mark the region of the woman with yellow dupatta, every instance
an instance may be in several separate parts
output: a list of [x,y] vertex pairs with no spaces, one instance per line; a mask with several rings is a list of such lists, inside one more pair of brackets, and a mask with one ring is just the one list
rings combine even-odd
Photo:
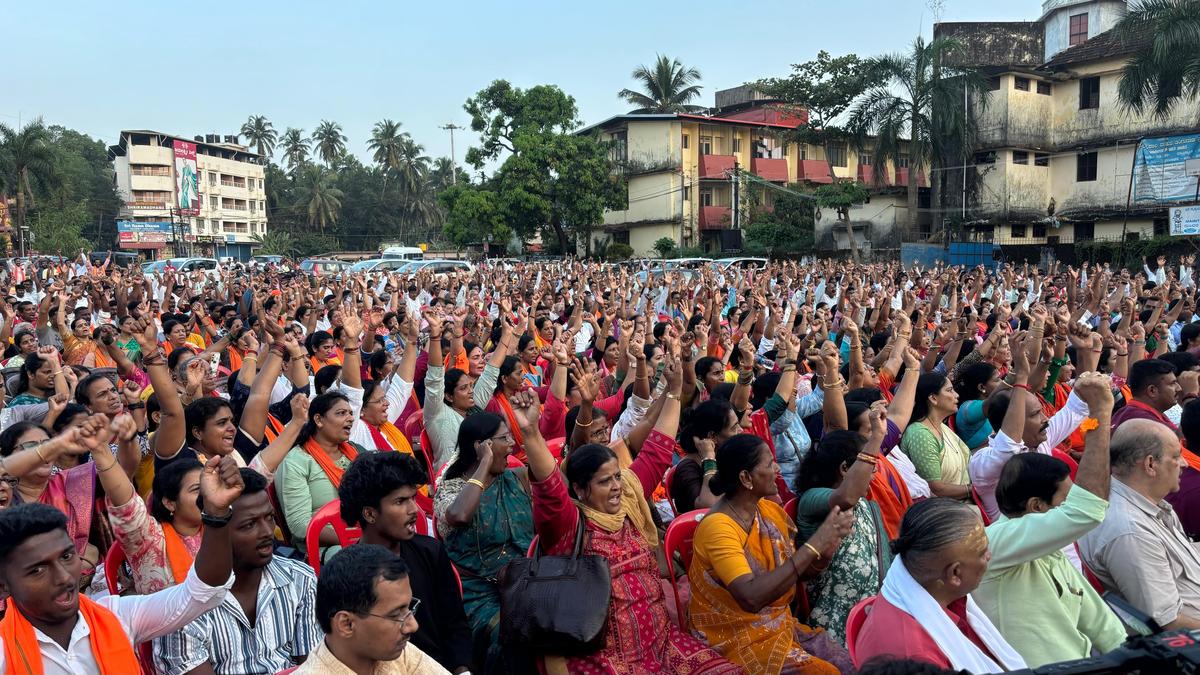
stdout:
[[701,641],[679,629],[668,616],[655,550],[660,541],[647,503],[671,462],[679,420],[683,369],[676,354],[667,367],[668,390],[660,400],[658,417],[636,460],[623,462],[607,445],[590,443],[570,452],[560,473],[539,431],[536,416],[522,416],[532,479],[534,520],[543,553],[550,555],[568,555],[573,547],[578,527],[584,527],[584,553],[606,557],[612,578],[604,649],[585,656],[545,658],[547,673],[609,674],[614,675],[654,673],[722,675],[744,672]]
[[406,344],[400,366],[385,379],[363,381],[361,369],[361,350],[358,343],[364,324],[356,315],[345,318],[343,333],[345,354],[341,383],[337,388],[349,399],[355,418],[349,439],[355,445],[379,451],[395,451],[413,455],[411,443],[395,425],[411,398],[419,346],[418,341],[418,326],[414,317],[409,317],[402,326]]
[[796,528],[781,506],[769,498],[778,495],[776,480],[780,470],[764,440],[751,434],[739,434],[721,444],[716,453],[717,473],[709,480],[710,491],[721,497],[695,531],[693,555],[688,572],[691,589],[689,612],[692,630],[728,659],[757,675],[843,675],[854,672],[848,652],[819,629],[813,630],[793,617],[790,607],[799,581],[823,570],[853,526],[853,514],[835,507],[811,538],[798,547],[793,544]]

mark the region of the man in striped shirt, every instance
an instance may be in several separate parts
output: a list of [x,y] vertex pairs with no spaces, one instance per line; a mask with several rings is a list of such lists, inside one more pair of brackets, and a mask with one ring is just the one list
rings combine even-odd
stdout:
[[155,641],[155,665],[160,675],[272,675],[302,662],[321,639],[322,633],[315,619],[316,576],[306,564],[273,556],[275,521],[264,478],[250,469],[241,469],[245,488],[234,504],[234,514],[229,526],[233,555],[234,582],[229,594],[220,605],[204,614],[181,630]]

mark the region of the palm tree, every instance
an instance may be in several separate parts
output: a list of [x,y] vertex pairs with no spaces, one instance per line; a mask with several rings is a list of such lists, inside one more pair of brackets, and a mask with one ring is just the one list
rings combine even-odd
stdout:
[[428,170],[429,158],[423,155],[424,147],[413,140],[406,132],[398,139],[397,148],[397,162],[394,169],[402,184],[409,193],[417,191],[424,180]]
[[271,255],[294,256],[296,252],[296,243],[291,234],[285,231],[277,230],[271,230],[262,234],[255,234],[251,237],[259,246],[257,254],[264,255]]
[[307,164],[298,178],[298,200],[296,206],[306,211],[308,224],[316,227],[323,233],[326,227],[337,222],[344,193],[333,185],[333,175],[323,167]]
[[312,135],[312,139],[316,152],[327,165],[332,166],[346,151],[346,145],[347,137],[343,134],[339,124],[331,121],[322,120]]
[[263,115],[250,116],[242,126],[240,132],[246,139],[249,145],[256,147],[257,153],[266,160],[273,154],[277,140],[277,134],[272,125]]
[[641,82],[642,92],[624,89],[619,92],[617,96],[638,107],[632,113],[662,113],[695,112],[701,110],[701,106],[691,105],[687,103],[700,95],[701,86],[694,84],[702,78],[700,72],[694,68],[686,68],[677,60],[658,54],[656,63],[651,67],[643,65],[635,69],[631,76]]
[[294,172],[300,167],[307,163],[310,150],[310,142],[303,134],[303,130],[295,128],[288,128],[283,135],[281,142],[285,159],[290,171]]
[[1195,46],[1200,43],[1200,3],[1195,0],[1138,0],[1130,5],[1129,10],[1116,29],[1122,40],[1140,47],[1124,65],[1118,91],[1120,100],[1138,113],[1151,106],[1156,116],[1166,118],[1177,104],[1200,95],[1200,51]]
[[974,130],[973,117],[963,113],[963,84],[973,93],[979,107],[985,102],[986,81],[976,70],[946,65],[943,61],[961,45],[956,41],[940,38],[927,43],[918,36],[909,53],[888,55],[869,59],[865,66],[870,80],[877,83],[864,92],[850,113],[848,125],[859,147],[870,147],[876,167],[875,173],[880,175],[887,162],[896,162],[907,144],[908,155],[907,208],[910,228],[915,228],[918,221],[918,175],[933,157],[958,156],[968,147]]
[[434,191],[439,192],[455,183],[456,168],[452,160],[448,157],[439,157],[434,159],[428,174],[429,182]]
[[400,131],[401,124],[388,119],[384,119],[376,124],[373,129],[371,138],[368,143],[368,147],[373,153],[373,160],[386,171],[396,169],[399,164],[399,145],[402,137],[407,137],[406,133]]
[[51,143],[51,134],[40,117],[18,130],[0,123],[0,192],[0,196],[7,192],[15,197],[15,228],[19,241],[23,234],[28,210],[34,203],[33,182],[47,182],[54,177],[54,153]]

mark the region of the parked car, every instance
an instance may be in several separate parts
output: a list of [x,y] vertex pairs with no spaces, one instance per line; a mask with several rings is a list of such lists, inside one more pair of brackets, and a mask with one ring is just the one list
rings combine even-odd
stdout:
[[382,259],[397,259],[409,261],[420,260],[424,260],[424,252],[418,247],[397,246],[385,247],[381,252]]
[[712,261],[713,266],[718,270],[721,271],[735,267],[743,269],[764,269],[768,263],[768,259],[755,257],[732,257],[728,258],[723,258]]
[[107,260],[111,260],[111,265],[123,268],[136,264],[140,261],[140,256],[135,253],[124,251],[95,251],[89,254],[89,259],[92,264],[96,266],[102,265]]
[[684,282],[691,282],[697,272],[692,269],[685,269],[681,268],[673,269],[665,269],[661,267],[657,267],[637,272],[635,276],[641,284],[645,284],[649,276],[655,279],[661,278],[672,273],[678,273]]
[[699,269],[712,262],[709,258],[696,257],[694,258],[681,258],[659,261],[658,266],[668,270],[680,268],[685,269]]
[[469,262],[461,260],[436,260],[413,261],[406,264],[399,271],[404,274],[415,274],[422,271],[432,272],[436,274],[443,274],[455,271],[473,271],[474,267]]
[[336,276],[347,270],[351,267],[350,263],[344,261],[329,259],[310,259],[302,260],[300,264],[300,270],[305,273],[313,275],[326,276]]
[[251,262],[261,265],[273,264],[278,265],[284,262],[284,256],[280,255],[269,255],[265,254],[263,255],[256,255],[251,257]]
[[377,258],[359,261],[350,266],[349,272],[353,274],[364,272],[388,272],[395,271],[407,265],[412,261],[398,258]]
[[178,272],[189,273],[196,271],[203,271],[207,276],[214,277],[219,275],[219,269],[218,260],[211,258],[200,258],[196,257],[186,258],[182,257],[161,260],[145,263],[142,268],[143,273],[149,274],[156,272],[163,273],[169,266]]

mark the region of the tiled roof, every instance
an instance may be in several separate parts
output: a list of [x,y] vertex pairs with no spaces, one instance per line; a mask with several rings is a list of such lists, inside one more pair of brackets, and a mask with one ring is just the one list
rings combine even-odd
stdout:
[[1074,64],[1125,56],[1139,50],[1151,40],[1153,34],[1146,32],[1125,37],[1119,30],[1112,29],[1062,51],[1054,56],[1041,67],[1045,69],[1058,70]]

